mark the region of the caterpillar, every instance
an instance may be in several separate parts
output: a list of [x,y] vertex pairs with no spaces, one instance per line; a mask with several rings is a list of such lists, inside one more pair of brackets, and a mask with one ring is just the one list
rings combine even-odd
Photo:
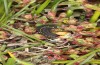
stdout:
[[37,32],[43,35],[48,38],[53,39],[57,37],[57,34],[54,34],[52,31],[52,29],[54,29],[58,27],[54,24],[46,24],[44,25],[38,26],[37,28]]

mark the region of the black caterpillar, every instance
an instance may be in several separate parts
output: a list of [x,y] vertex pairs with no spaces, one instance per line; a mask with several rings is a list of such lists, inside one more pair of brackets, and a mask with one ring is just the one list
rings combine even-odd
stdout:
[[43,35],[48,38],[53,39],[57,37],[57,34],[54,34],[52,31],[52,29],[54,29],[58,27],[54,24],[46,24],[44,25],[38,26],[37,28],[37,32]]

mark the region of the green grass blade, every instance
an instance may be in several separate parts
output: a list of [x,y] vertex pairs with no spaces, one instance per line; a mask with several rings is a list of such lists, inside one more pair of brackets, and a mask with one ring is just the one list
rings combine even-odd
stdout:
[[7,24],[9,19],[11,18],[13,12],[12,12],[7,16],[4,14],[0,20],[0,27],[2,27],[2,26]]
[[72,60],[68,60],[64,61],[54,61],[51,63],[56,64],[63,64],[68,63],[74,61]]
[[15,64],[15,60],[13,58],[9,58],[6,63],[5,65],[14,65]]
[[8,7],[8,9],[9,11],[12,4],[13,1],[11,0],[9,0]]
[[95,64],[100,64],[100,60],[92,60],[88,63]]
[[0,21],[0,22],[5,18],[6,14],[5,13],[1,16]]
[[36,10],[35,14],[40,14],[44,9],[51,1],[52,0],[47,0]]
[[95,53],[91,55],[86,59],[82,62],[79,64],[82,65],[88,62],[89,60],[90,62],[90,60],[95,54]]
[[5,10],[6,15],[8,15],[8,5],[7,0],[4,0],[4,4]]
[[12,17],[16,17],[20,16],[23,11],[29,7],[27,6],[29,6],[35,2],[36,1],[33,1],[28,4],[18,12]]
[[2,17],[5,12],[4,9],[4,5],[3,0],[0,0],[0,19]]
[[51,10],[55,12],[58,4],[62,1],[64,0],[54,0],[53,4],[51,5],[53,5],[51,9]]
[[100,15],[100,11],[95,11],[93,15],[90,20],[90,22],[94,23],[95,22],[97,21]]

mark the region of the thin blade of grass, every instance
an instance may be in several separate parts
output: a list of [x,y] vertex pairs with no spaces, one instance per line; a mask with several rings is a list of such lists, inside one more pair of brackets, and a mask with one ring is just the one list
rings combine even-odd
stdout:
[[[11,6],[12,2],[12,0],[9,0],[9,3],[7,0],[3,0],[4,1],[0,4],[5,3],[0,7],[4,7],[5,8],[5,12],[2,8],[1,10],[5,13],[1,13],[3,14],[0,19],[0,27],[7,23],[8,19],[12,16],[12,12],[9,11],[11,10],[9,10]],[[0,1],[1,3],[2,0]],[[8,14],[9,12],[9,16]]]
[[72,60],[68,60],[64,61],[54,61],[51,63],[56,64],[63,64],[68,63],[74,61]]
[[2,26],[7,24],[9,19],[11,18],[13,12],[9,12],[11,13],[7,16],[5,14],[1,20],[0,18],[0,27],[2,27]]
[[[6,49],[11,52],[22,50],[26,48],[30,48],[34,46],[40,46],[41,44],[42,43],[35,44],[37,43],[33,44],[35,43],[31,43],[31,45],[25,46],[18,48],[12,49],[14,50],[10,49]],[[3,55],[3,54],[7,54],[7,51],[5,52],[0,53]]]
[[100,60],[92,60],[88,63],[95,64],[100,64]]
[[7,0],[3,0],[4,2],[5,12],[7,16],[8,14],[8,5]]
[[13,1],[11,0],[9,0],[8,6],[8,10],[10,10],[11,6]]
[[5,12],[1,18],[0,17],[0,22],[3,20],[6,15]]
[[36,1],[32,1],[28,4],[18,12],[12,17],[16,17],[20,16],[23,11],[29,7],[27,6],[29,6],[35,2]]
[[40,14],[44,9],[51,1],[52,0],[47,0],[36,10],[35,14]]
[[53,0],[55,1],[51,4],[53,5],[51,9],[51,10],[55,12],[58,4],[62,1],[64,0]]
[[93,15],[90,20],[90,22],[94,23],[95,22],[97,21],[100,15],[100,11],[95,11]]
[[90,60],[95,54],[95,53],[91,55],[86,59],[82,62],[79,64],[82,65],[90,61]]
[[4,9],[4,4],[3,0],[0,0],[0,19],[2,17],[5,12]]

